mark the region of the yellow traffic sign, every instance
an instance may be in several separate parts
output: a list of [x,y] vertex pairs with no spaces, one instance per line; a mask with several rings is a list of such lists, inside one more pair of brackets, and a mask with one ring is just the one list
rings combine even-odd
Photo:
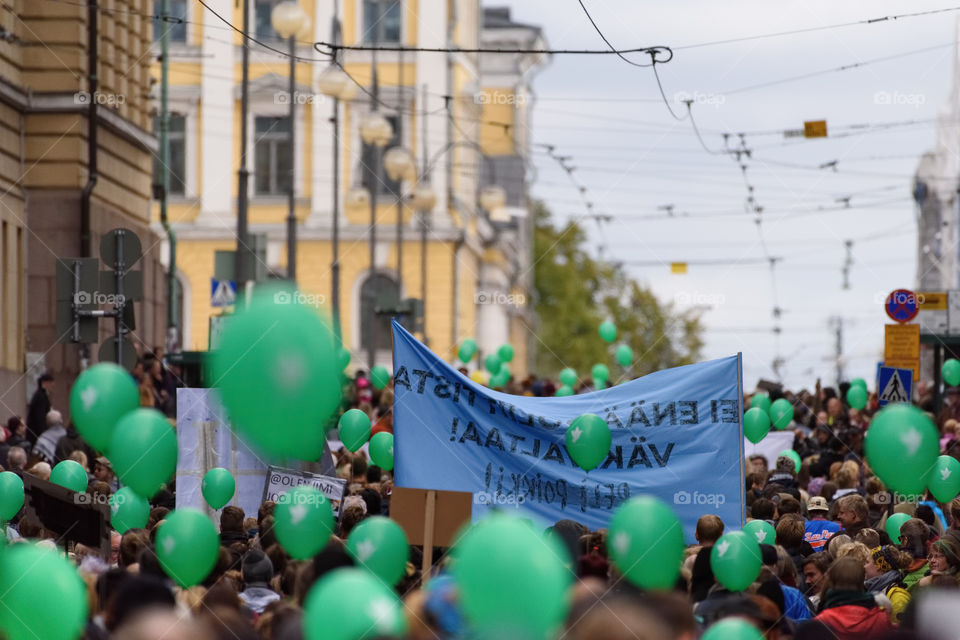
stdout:
[[687,274],[687,262],[673,262],[670,266],[672,274]]
[[897,368],[912,369],[914,380],[918,379],[919,363],[920,325],[916,324],[885,324],[884,366]]
[[804,121],[804,137],[808,138],[827,137],[827,125],[826,120],[821,120],[817,121]]

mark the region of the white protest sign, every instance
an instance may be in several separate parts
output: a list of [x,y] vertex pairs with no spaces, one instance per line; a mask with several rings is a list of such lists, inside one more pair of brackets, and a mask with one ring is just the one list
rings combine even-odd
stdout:
[[778,455],[781,451],[788,449],[792,449],[795,435],[792,430],[785,431],[772,431],[759,442],[755,444],[744,438],[744,455],[746,459],[755,454],[763,455],[767,459],[769,469],[774,469]]
[[333,513],[335,518],[339,518],[340,507],[346,488],[346,480],[341,478],[313,474],[308,472],[276,467],[270,467],[264,487],[263,500],[279,501],[280,497],[295,487],[307,485],[313,487],[330,500]]

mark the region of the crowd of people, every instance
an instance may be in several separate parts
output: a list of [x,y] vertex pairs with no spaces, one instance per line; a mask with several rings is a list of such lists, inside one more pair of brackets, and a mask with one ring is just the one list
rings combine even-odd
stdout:
[[[624,579],[607,553],[607,530],[591,530],[572,520],[559,521],[545,531],[571,552],[570,570],[575,574],[564,636],[574,640],[695,638],[723,619],[738,618],[747,621],[767,638],[933,638],[930,625],[945,613],[927,593],[947,593],[960,604],[960,498],[941,505],[928,495],[904,497],[888,491],[866,464],[863,453],[864,435],[878,409],[875,394],[862,411],[845,404],[845,389],[820,388],[819,382],[813,392],[785,393],[775,389],[769,395],[786,397],[795,406],[794,449],[803,461],[798,471],[791,457],[750,456],[745,467],[746,519],[767,522],[776,536],[760,546],[763,567],[753,584],[742,592],[729,592],[715,576],[709,558],[721,535],[740,526],[705,512],[696,524],[696,544],[688,547],[673,591],[643,593]],[[200,586],[178,589],[160,566],[154,546],[158,527],[174,507],[174,484],[153,497],[147,526],[112,535],[112,556],[108,559],[80,544],[65,545],[35,518],[22,512],[5,527],[8,543],[31,539],[69,553],[88,588],[90,617],[83,637],[90,639],[151,640],[205,639],[262,640],[302,638],[304,598],[314,583],[333,570],[356,564],[343,543],[353,529],[371,515],[390,515],[392,474],[371,464],[364,453],[336,450],[337,475],[349,481],[332,540],[311,560],[293,560],[278,542],[273,529],[275,503],[263,502],[255,514],[227,505],[219,514],[220,553],[215,567]],[[25,421],[14,415],[0,431],[0,466],[16,474],[49,478],[51,466],[68,458],[89,470],[89,494],[109,496],[119,488],[109,460],[92,449],[64,419],[49,394],[50,376],[42,376]],[[421,575],[422,549],[411,545],[406,572],[394,589],[403,600],[412,640],[472,637],[454,588],[444,577],[452,561],[446,549],[434,549],[435,564],[430,575]],[[392,388],[375,389],[362,371],[345,388],[344,407],[359,407],[371,416],[374,431],[392,431]],[[942,435],[943,453],[960,458],[960,440],[956,439],[960,394],[950,393],[935,417],[928,389],[921,389],[920,406],[930,411]],[[165,409],[176,390],[166,384],[162,358],[151,358],[141,365],[144,405]],[[516,393],[551,396],[557,385],[533,378],[510,387]],[[896,512],[909,516],[893,539],[887,531],[886,520]]]

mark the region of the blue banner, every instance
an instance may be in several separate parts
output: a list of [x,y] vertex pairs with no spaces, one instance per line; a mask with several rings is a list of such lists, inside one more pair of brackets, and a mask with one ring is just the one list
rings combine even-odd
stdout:
[[[706,513],[718,514],[731,530],[743,524],[744,500],[741,363],[739,355],[661,371],[601,391],[559,398],[541,398],[507,395],[477,384],[447,364],[394,321],[394,382],[395,484],[400,487],[470,492],[474,497],[473,515],[475,519],[491,508],[512,509],[550,523],[572,518],[594,529],[606,527],[615,509],[627,499],[644,494],[655,495],[672,506],[683,524],[686,538],[692,542],[697,518]],[[587,473],[575,464],[565,448],[565,430],[573,419],[588,412],[604,417],[612,432],[612,446],[606,461]]]

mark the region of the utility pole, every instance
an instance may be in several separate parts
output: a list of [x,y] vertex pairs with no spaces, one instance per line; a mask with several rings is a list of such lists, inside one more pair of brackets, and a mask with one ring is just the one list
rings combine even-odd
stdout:
[[835,355],[836,377],[837,389],[844,378],[843,347],[843,320],[842,316],[832,316],[828,322],[835,335]]
[[[339,250],[339,224],[340,220],[339,199],[340,177],[340,125],[339,118],[340,102],[339,97],[334,97],[331,121],[333,130],[333,139],[332,166],[333,174],[332,197],[332,262],[331,266],[333,319],[336,342],[338,347],[342,346],[342,341],[340,313],[340,273]],[[334,15],[332,21],[332,41],[336,44],[340,44],[339,2],[334,1]],[[333,49],[332,65],[338,65],[339,49]]]
[[243,0],[242,27],[242,69],[240,119],[240,153],[238,175],[237,216],[237,242],[235,275],[238,295],[245,291],[247,281],[251,279],[249,270],[251,263],[250,241],[248,227],[248,182],[249,174],[246,155],[248,130],[247,123],[249,104],[249,44],[247,36],[250,28],[249,0]]
[[[423,310],[423,331],[422,336],[424,344],[429,346],[426,328],[427,324],[426,304],[427,294],[427,244],[429,225],[429,211],[420,211],[420,218],[420,269],[421,291],[421,302]],[[429,151],[427,117],[421,117],[422,139],[422,167],[421,180],[423,184],[429,184],[429,170],[428,157]],[[421,109],[426,110],[427,100],[427,86],[424,82],[421,89],[422,93]]]
[[169,13],[169,0],[161,0],[161,18],[163,27],[161,33],[161,73],[160,102],[160,165],[160,222],[167,234],[169,256],[167,278],[167,348],[169,353],[179,342],[177,319],[176,236],[169,222],[168,215],[168,193],[170,185],[169,167],[170,157],[169,132],[169,78],[169,28],[166,21]]

